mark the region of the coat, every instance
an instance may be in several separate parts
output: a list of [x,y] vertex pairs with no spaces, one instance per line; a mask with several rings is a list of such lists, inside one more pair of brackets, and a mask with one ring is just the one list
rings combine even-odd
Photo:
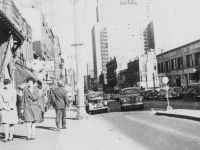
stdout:
[[32,94],[28,88],[26,88],[23,90],[22,103],[22,109],[24,109],[24,121],[30,122],[35,121],[41,121],[41,111],[38,105],[39,93],[39,89],[37,87],[33,87],[33,89]]
[[44,90],[40,90],[39,88],[39,94],[38,105],[43,113],[44,111],[45,113],[45,107],[44,109],[45,103],[45,95],[43,91]]
[[55,109],[62,109],[66,108],[66,104],[69,108],[69,103],[67,97],[67,91],[61,87],[59,87],[55,89],[52,91],[52,104]]
[[1,123],[10,124],[17,124],[18,122],[18,117],[16,103],[16,90],[13,88],[9,89],[2,89],[0,92],[0,104],[1,114],[2,118]]

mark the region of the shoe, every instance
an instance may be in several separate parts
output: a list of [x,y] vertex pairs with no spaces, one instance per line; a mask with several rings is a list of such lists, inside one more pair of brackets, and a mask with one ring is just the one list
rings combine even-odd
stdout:
[[4,143],[8,142],[8,139],[4,139],[3,141]]
[[29,139],[34,140],[35,140],[35,136],[33,136]]
[[66,127],[61,128],[64,129],[66,129]]
[[55,128],[57,129],[53,129],[56,131],[60,131],[60,128]]
[[13,141],[13,137],[12,139],[8,139],[8,141]]
[[27,141],[30,141],[31,139],[32,138],[27,138]]

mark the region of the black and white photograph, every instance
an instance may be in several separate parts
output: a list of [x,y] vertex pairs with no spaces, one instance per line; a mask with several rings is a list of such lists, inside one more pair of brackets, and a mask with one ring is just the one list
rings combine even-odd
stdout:
[[0,0],[0,150],[200,150],[200,19],[200,0]]

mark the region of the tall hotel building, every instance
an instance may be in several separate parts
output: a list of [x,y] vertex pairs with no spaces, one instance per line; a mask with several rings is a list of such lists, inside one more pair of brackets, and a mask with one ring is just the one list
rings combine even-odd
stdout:
[[[106,59],[108,61],[110,60],[108,59],[116,57],[118,67],[116,71],[119,71],[127,68],[127,63],[131,60],[133,60],[138,57],[142,54],[144,54],[144,49],[143,34],[144,28],[142,27],[142,23],[140,19],[140,11],[138,11],[137,2],[132,3],[128,4],[121,3],[121,1],[111,0],[98,0],[96,9],[97,19],[97,24],[95,24],[92,31],[93,35],[93,49],[94,56],[98,57],[102,56],[96,52],[101,49],[101,43],[96,39],[94,37],[100,38],[100,32],[104,29],[107,33],[106,48],[105,50],[109,57],[103,60],[103,58],[95,58],[97,60],[99,59],[99,63],[105,63]],[[102,70],[104,73],[104,69],[99,67],[95,68],[97,65],[94,57],[94,70],[101,70],[98,72],[94,71],[94,73],[98,77]],[[101,65],[104,66],[106,65]]]

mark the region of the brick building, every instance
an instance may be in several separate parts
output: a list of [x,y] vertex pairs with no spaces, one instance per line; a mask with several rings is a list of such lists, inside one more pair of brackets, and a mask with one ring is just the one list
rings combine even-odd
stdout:
[[191,83],[198,82],[200,81],[200,40],[197,40],[179,47],[166,52],[158,55],[157,54],[158,72],[158,73],[160,84],[161,87],[163,85],[162,81],[162,77],[167,76],[169,79],[169,85],[172,86],[186,86]]

